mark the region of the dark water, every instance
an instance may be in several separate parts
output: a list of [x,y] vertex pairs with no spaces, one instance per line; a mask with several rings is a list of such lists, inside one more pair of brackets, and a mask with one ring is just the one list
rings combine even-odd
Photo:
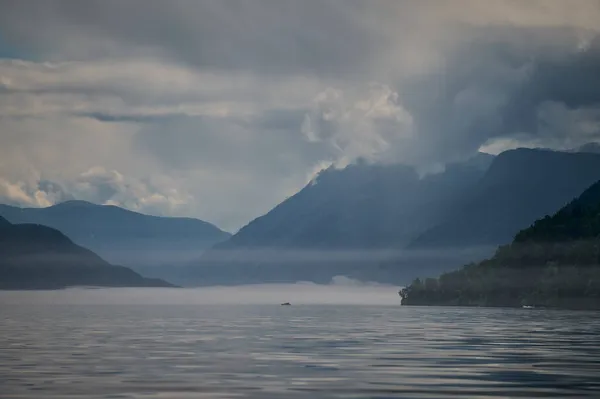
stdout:
[[600,313],[516,309],[405,308],[398,306],[376,306],[297,304],[287,308],[274,304],[184,304],[130,303],[86,303],[84,295],[52,294],[48,296],[14,292],[8,296],[0,293],[0,398],[371,398],[587,396],[600,397]]

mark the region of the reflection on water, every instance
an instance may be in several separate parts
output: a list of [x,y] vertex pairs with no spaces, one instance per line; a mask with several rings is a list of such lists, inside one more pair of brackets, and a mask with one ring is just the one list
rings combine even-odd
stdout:
[[[30,293],[11,293],[9,302],[1,293],[0,298],[1,331],[0,336],[0,397],[5,398],[330,398],[521,397],[547,396],[566,397],[582,396],[600,397],[600,322],[598,313],[516,309],[403,308],[399,306],[302,305],[207,305],[77,304],[77,296],[71,296],[72,304],[61,303],[47,304],[42,293],[37,295],[39,303],[32,302]],[[22,305],[15,300],[18,296],[31,299]]]

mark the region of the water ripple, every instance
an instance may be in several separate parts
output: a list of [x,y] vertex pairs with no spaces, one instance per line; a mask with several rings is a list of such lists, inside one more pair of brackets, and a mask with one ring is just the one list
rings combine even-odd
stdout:
[[0,305],[0,378],[3,398],[275,398],[408,398],[467,397],[600,397],[600,319],[598,313],[491,309],[373,307],[308,305],[282,308],[278,306],[92,305],[13,305]]

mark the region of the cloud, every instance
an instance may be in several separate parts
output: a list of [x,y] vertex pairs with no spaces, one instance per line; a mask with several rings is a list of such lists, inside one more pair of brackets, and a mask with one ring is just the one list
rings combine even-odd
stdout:
[[11,205],[34,207],[45,207],[74,198],[68,191],[68,190],[59,183],[44,179],[39,172],[31,168],[24,168],[18,175],[14,174],[11,176],[0,176],[0,202]]
[[81,174],[73,183],[72,192],[76,192],[78,199],[90,200],[109,205],[115,205],[146,213],[163,215],[173,214],[193,202],[193,197],[185,192],[169,186],[162,186],[153,182],[129,178],[114,170],[107,170],[101,167],[95,167]]
[[0,21],[3,35],[9,43],[15,43],[46,58],[87,59],[118,58],[128,55],[137,57],[151,55],[177,60],[201,69],[236,71],[242,70],[265,74],[314,73],[322,76],[352,73],[368,74],[375,69],[425,65],[439,49],[465,39],[464,26],[482,27],[499,26],[545,28],[575,28],[581,30],[597,30],[600,13],[597,0],[535,0],[529,1],[499,0],[490,5],[474,0],[462,0],[451,4],[438,1],[380,1],[375,5],[363,1],[345,0],[270,0],[253,2],[212,0],[200,2],[181,1],[174,4],[157,0],[141,0],[124,2],[117,0],[89,0],[84,4],[71,0],[48,0],[41,4],[28,0],[16,2],[3,0]]
[[[408,151],[399,151],[398,158],[411,162],[427,162],[457,158],[492,142],[509,137],[548,146],[552,140],[555,145],[569,146],[569,142],[598,141],[600,136],[589,129],[593,123],[595,111],[600,107],[600,83],[595,72],[600,66],[600,50],[597,32],[590,36],[584,47],[580,47],[580,32],[566,29],[500,27],[488,28],[471,28],[473,35],[470,40],[447,55],[438,75],[428,75],[402,83],[399,92],[403,93],[403,105],[415,120],[418,127],[418,139],[404,146]],[[551,120],[543,117],[549,103],[575,111],[579,118],[577,124],[588,125],[588,133],[567,124],[575,121],[561,120],[559,114]]]
[[[323,166],[342,166],[357,159],[408,163],[425,169],[467,156],[481,148],[498,150],[517,145],[569,148],[588,141],[599,141],[600,85],[600,2],[583,0],[496,1],[492,4],[475,0],[441,1],[263,1],[99,1],[47,0],[0,1],[0,54],[14,58],[0,59],[0,174],[4,199],[36,207],[75,195],[102,203],[112,201],[131,208],[159,214],[189,214],[233,230],[298,190]],[[43,182],[53,182],[63,189],[52,189]]]
[[52,205],[54,202],[47,191],[38,189],[31,189],[21,182],[14,183],[10,182],[3,178],[0,178],[0,197],[4,203],[18,205],[26,205],[36,207],[44,207]]
[[[577,35],[566,34],[554,43],[552,51],[545,52],[514,54],[510,57],[511,62],[518,64],[521,75],[514,85],[507,84],[503,90],[499,90],[505,97],[501,106],[492,108],[497,122],[487,129],[484,146],[494,145],[504,149],[499,143],[510,141],[509,147],[520,146],[540,146],[558,149],[565,149],[600,140],[600,131],[598,127],[598,116],[600,112],[600,79],[596,71],[600,68],[600,36],[594,36],[583,47],[579,45]],[[494,65],[508,64],[507,60],[495,59]],[[549,33],[549,37],[556,36]]]
[[[294,108],[305,105],[307,97],[312,96],[319,88],[318,80],[298,76],[285,79],[259,79],[244,73],[229,74],[196,70],[185,66],[154,59],[134,59],[125,58],[97,61],[43,63],[20,60],[0,60],[0,116],[17,117],[29,117],[59,114],[97,116],[106,120],[127,118],[131,121],[174,116],[247,116],[276,107]],[[279,100],[284,94],[286,100],[284,105]]]
[[100,204],[115,205],[141,212],[160,215],[169,214],[176,214],[190,204],[193,200],[192,196],[184,192],[160,183],[139,180],[125,176],[115,170],[107,170],[101,167],[96,167],[80,174],[76,179],[62,183],[45,180],[35,180],[11,182],[4,178],[0,178],[0,200],[5,203],[23,206],[36,207],[46,207],[61,202],[74,199],[85,200]]
[[[375,52],[378,46],[377,38],[368,34],[370,27],[362,24],[358,12],[365,9],[364,5],[353,2],[340,6],[340,2],[322,2],[264,1],[252,4],[241,1],[226,3],[219,1],[165,3],[161,1],[128,2],[114,1],[90,1],[85,6],[73,1],[51,1],[42,4],[3,2],[0,22],[7,37],[49,57],[59,54],[70,59],[96,59],[102,57],[121,57],[126,54],[142,56],[150,54],[181,61],[203,69],[236,71],[241,70],[253,70],[268,74],[302,72],[317,68],[323,71],[328,68],[335,75],[340,69],[351,70],[364,63],[364,56]],[[24,27],[19,21],[28,20],[36,29]],[[348,44],[341,45],[340,38],[348,39]]]
[[372,83],[365,94],[359,93],[348,94],[340,90],[329,88],[317,95],[313,103],[312,109],[305,115],[301,126],[302,132],[310,142],[316,143],[325,142],[331,148],[336,163],[344,165],[362,158],[374,161],[383,160],[388,150],[398,141],[411,136],[413,128],[413,121],[411,115],[399,104],[397,92],[392,91],[389,86]]
[[[317,90],[314,80],[290,78],[284,81],[236,80],[151,61],[118,60],[99,65],[88,62],[42,64],[28,61],[0,61],[0,73],[8,89],[0,95],[0,114],[3,130],[0,167],[2,174],[14,182],[23,179],[22,169],[42,170],[48,180],[67,182],[80,181],[81,173],[98,166],[108,170],[120,170],[125,175],[139,180],[154,176],[168,176],[175,190],[189,192],[197,203],[173,206],[172,200],[154,198],[149,206],[150,198],[118,201],[122,205],[159,214],[188,214],[214,222],[228,229],[234,229],[258,213],[264,213],[289,193],[299,189],[304,181],[307,169],[320,160],[325,152],[306,142],[300,134],[300,126],[307,104],[300,99],[312,97]],[[170,87],[168,82],[155,88],[153,84],[162,72],[167,75],[186,75],[184,83]],[[103,204],[108,198],[97,188],[83,198]],[[236,201],[240,198],[249,199],[242,210]],[[286,99],[282,105],[278,100],[280,96]],[[23,201],[23,205],[31,205],[32,201]],[[74,184],[66,184],[73,191]],[[104,184],[106,190],[114,186]]]

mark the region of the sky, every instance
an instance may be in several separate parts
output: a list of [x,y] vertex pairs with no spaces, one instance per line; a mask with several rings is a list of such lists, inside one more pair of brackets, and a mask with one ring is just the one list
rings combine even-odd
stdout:
[[249,1],[153,0],[0,0],[0,202],[38,208],[73,198],[115,205],[150,214],[197,217],[232,232],[300,190],[319,170],[333,165],[342,167],[360,158],[373,162],[410,164],[424,169],[465,158],[479,150],[495,153],[520,146],[566,149],[600,139],[600,0],[456,0],[452,1],[258,0]]

